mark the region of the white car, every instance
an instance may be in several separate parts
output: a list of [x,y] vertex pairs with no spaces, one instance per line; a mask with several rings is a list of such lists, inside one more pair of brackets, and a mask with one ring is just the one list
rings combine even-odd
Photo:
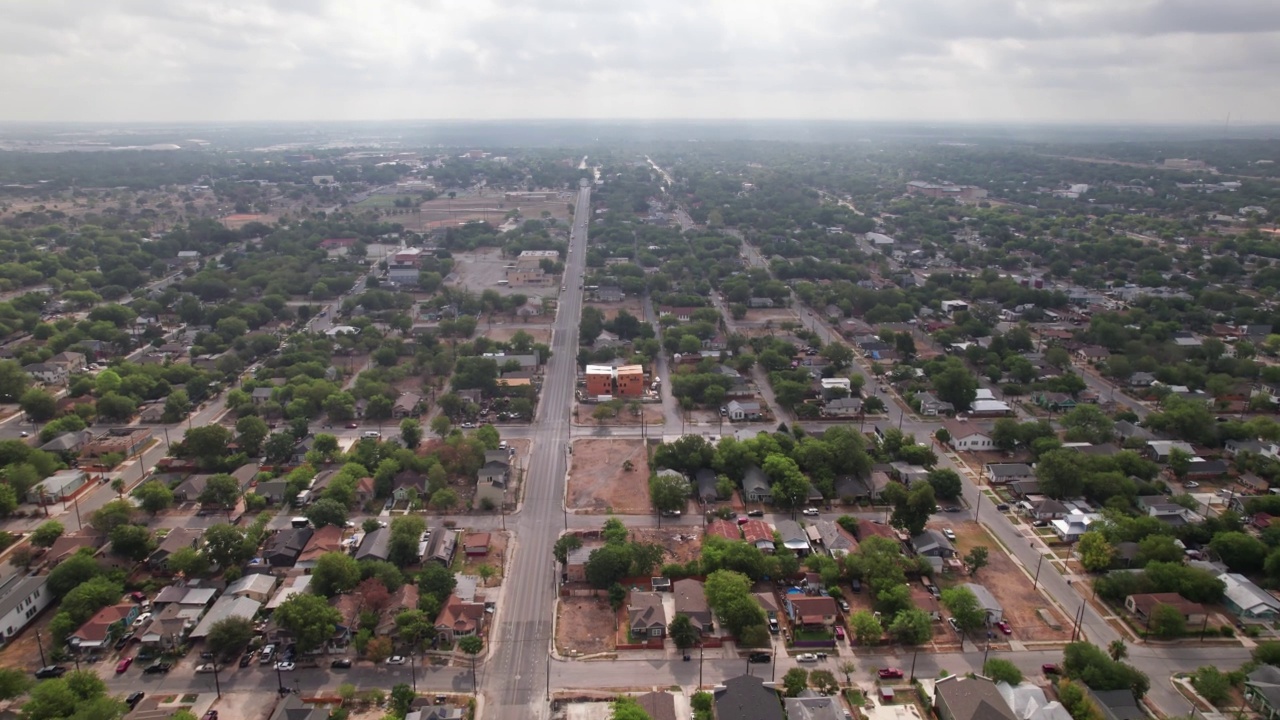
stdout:
[[811,653],[803,653],[796,656],[797,662],[804,663],[813,663],[818,661],[818,655]]
[[133,622],[133,627],[140,627],[151,619],[151,612],[144,612],[139,615]]
[[275,669],[283,672],[292,671],[296,668],[295,662],[283,661],[275,663]]
[[1184,488],[1188,489],[1192,489],[1199,488],[1200,484],[1195,481],[1188,481],[1184,483]]
[[395,655],[390,657],[386,660],[386,664],[391,665],[402,665],[406,663],[406,658],[402,656]]
[[949,540],[956,541],[956,536],[953,530],[949,528],[945,528],[942,532],[945,537]]
[[817,516],[820,514],[818,509],[810,507],[803,510],[802,513],[805,516]]
[[210,673],[215,672],[215,665],[211,663],[207,663],[199,665],[195,668],[195,673]]

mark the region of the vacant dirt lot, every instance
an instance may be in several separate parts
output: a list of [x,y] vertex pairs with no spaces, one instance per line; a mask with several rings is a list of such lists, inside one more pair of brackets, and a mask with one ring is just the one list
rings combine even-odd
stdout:
[[[624,514],[651,514],[653,510],[649,497],[647,482],[650,471],[642,442],[637,440],[587,439],[574,441],[572,448],[567,504],[570,508],[589,513],[602,513],[608,511]],[[626,471],[623,466],[626,461],[632,462],[632,471]]]
[[662,406],[656,403],[645,403],[640,405],[641,415],[635,415],[630,408],[624,406],[615,417],[600,420],[594,419],[593,414],[599,406],[593,403],[580,403],[575,405],[575,424],[590,426],[639,426],[642,422],[654,427],[655,432],[660,433],[664,420]]
[[484,325],[478,326],[478,334],[497,342],[507,342],[518,332],[523,331],[532,337],[534,343],[540,343],[550,345],[552,336],[551,326],[544,324],[534,324],[526,325],[518,322],[514,323],[496,323],[492,326]]
[[500,250],[493,248],[487,248],[471,252],[454,252],[455,264],[453,271],[447,279],[448,284],[464,287],[473,292],[478,294],[486,290],[493,290],[504,296],[518,293],[528,296],[528,303],[541,303],[539,298],[557,295],[559,291],[558,285],[545,287],[518,285],[498,285],[499,281],[506,279],[506,266],[514,263],[514,259],[503,256]]
[[749,309],[743,322],[748,324],[755,323],[771,323],[773,327],[781,327],[783,323],[790,323],[799,324],[799,319],[792,310],[784,308],[778,308],[774,309]]
[[629,314],[642,320],[645,320],[642,301],[638,298],[628,298],[620,302],[611,302],[607,303],[599,302],[588,302],[583,305],[598,309],[603,313],[606,321],[611,321],[616,318],[620,311],[625,309]]
[[663,563],[687,563],[701,556],[702,534],[701,528],[678,527],[674,528],[632,528],[632,538],[640,542],[657,543],[667,549],[667,554],[664,558]]
[[557,605],[556,648],[563,654],[590,654],[613,651],[615,647],[615,617],[605,598],[562,598]]
[[[1013,639],[1023,641],[1067,641],[1070,637],[1069,622],[1037,589],[1033,589],[1032,582],[1022,570],[980,526],[970,522],[958,522],[949,525],[957,535],[956,548],[961,556],[968,554],[972,548],[979,545],[986,546],[989,551],[989,564],[973,578],[957,578],[956,583],[972,581],[983,585],[992,593],[1003,608],[1004,618],[1013,628]],[[1040,609],[1053,614],[1061,629],[1054,630],[1040,618]]]

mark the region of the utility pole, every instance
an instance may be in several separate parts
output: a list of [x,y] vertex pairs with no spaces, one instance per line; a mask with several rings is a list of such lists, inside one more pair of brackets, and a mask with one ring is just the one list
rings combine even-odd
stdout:
[[1038,585],[1038,578],[1045,555],[1041,552],[1039,560],[1037,564],[1037,568],[1033,582],[1033,592]]
[[43,646],[40,634],[38,630],[35,633],[35,634],[41,659],[41,666],[43,667],[47,666],[47,661],[44,653]]
[[215,687],[218,699],[220,699],[221,695],[219,675],[219,666],[216,657],[213,666],[213,674],[215,682]]

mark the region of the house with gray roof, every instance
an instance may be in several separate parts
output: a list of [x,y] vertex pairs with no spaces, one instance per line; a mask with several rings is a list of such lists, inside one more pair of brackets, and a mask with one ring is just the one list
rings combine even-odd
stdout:
[[805,689],[799,696],[791,698],[785,698],[784,703],[787,720],[845,720],[844,712],[837,697],[821,696],[809,689]]
[[1246,680],[1244,684],[1244,696],[1250,706],[1267,720],[1274,720],[1280,716],[1280,669],[1275,666],[1263,664],[1258,667],[1246,676]]
[[0,636],[7,640],[21,631],[53,601],[53,595],[47,588],[48,575],[28,575],[16,574],[9,577],[0,587]]
[[674,597],[674,611],[678,614],[683,614],[689,617],[695,627],[703,634],[711,634],[714,630],[713,617],[705,596],[705,585],[700,581],[686,578],[672,582],[672,590]]
[[653,592],[640,592],[632,591],[629,597],[629,626],[632,637],[637,638],[660,638],[665,636],[667,621],[662,594]]
[[971,678],[953,674],[936,682],[934,686],[934,708],[941,720],[1019,720],[991,680],[981,676]]
[[703,468],[698,470],[695,474],[696,493],[699,500],[703,502],[716,502],[719,498],[719,494],[717,488],[717,483],[718,479],[717,474],[711,469],[707,468]]
[[970,582],[971,583],[965,583],[961,586],[972,592],[978,602],[978,606],[986,612],[987,616],[987,624],[990,625],[1000,622],[1003,616],[1003,608],[990,591],[982,585]]
[[772,503],[771,487],[766,476],[760,467],[752,465],[744,472],[743,487],[743,496],[749,502],[755,502]]
[[381,527],[366,534],[355,554],[356,561],[368,559],[385,561],[388,557],[388,547],[390,535],[390,529]]
[[931,529],[925,529],[922,533],[911,538],[911,545],[917,555],[944,558],[954,557],[956,553],[954,546],[941,532]]
[[[737,720],[786,720],[778,692],[770,687],[765,687],[763,679],[749,675],[744,675],[725,680],[714,692],[716,717]],[[1007,720],[1017,720],[1011,717]]]

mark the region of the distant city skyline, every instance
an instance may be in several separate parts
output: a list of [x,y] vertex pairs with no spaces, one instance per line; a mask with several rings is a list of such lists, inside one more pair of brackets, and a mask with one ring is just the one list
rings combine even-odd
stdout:
[[640,4],[559,0],[479,0],[464,3],[370,0],[358,3],[299,0],[192,0],[176,3],[157,0],[47,1],[7,4],[0,39],[2,121],[169,122],[560,118],[631,119],[767,119],[1226,124],[1280,123],[1280,96],[1270,90],[1280,66],[1280,4],[1266,0],[1040,0],[815,0],[793,4],[756,0],[700,3],[660,0]]

